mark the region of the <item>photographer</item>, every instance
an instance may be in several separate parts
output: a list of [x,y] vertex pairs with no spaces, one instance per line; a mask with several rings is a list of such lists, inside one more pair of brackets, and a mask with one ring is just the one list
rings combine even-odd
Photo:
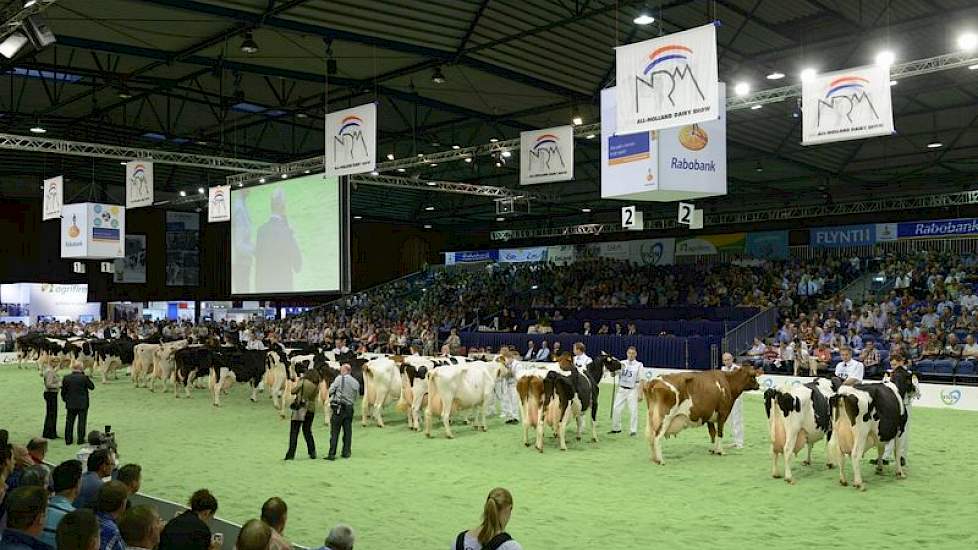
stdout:
[[350,458],[351,454],[352,432],[352,422],[354,411],[354,404],[359,395],[359,383],[350,375],[351,367],[349,363],[343,363],[340,369],[340,375],[334,380],[329,389],[330,405],[332,411],[330,447],[326,460],[334,461],[340,429],[343,431],[343,447],[341,457]]
[[105,432],[94,430],[88,433],[86,446],[82,447],[78,452],[76,457],[82,464],[87,466],[88,457],[95,451],[101,449],[110,451],[114,462],[118,462],[118,449],[115,440],[114,434],[111,430],[111,426],[106,425]]
[[310,368],[292,391],[292,394],[297,396],[291,406],[292,414],[290,425],[290,432],[289,445],[285,460],[293,460],[296,452],[298,436],[301,427],[306,444],[308,454],[311,459],[316,459],[316,450],[314,437],[312,431],[312,426],[316,410],[318,388],[320,381],[320,375],[314,368]]

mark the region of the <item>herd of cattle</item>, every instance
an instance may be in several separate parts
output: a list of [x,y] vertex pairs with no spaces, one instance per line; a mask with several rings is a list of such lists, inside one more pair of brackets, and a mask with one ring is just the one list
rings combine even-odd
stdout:
[[[380,427],[384,427],[383,410],[389,403],[406,416],[408,428],[431,436],[433,418],[440,417],[447,437],[454,437],[451,426],[452,414],[475,413],[470,425],[486,432],[486,414],[494,399],[498,381],[515,390],[520,400],[523,444],[544,452],[544,430],[549,426],[561,450],[566,450],[565,430],[572,418],[576,421],[576,438],[581,441],[585,424],[590,416],[591,441],[597,442],[596,426],[599,386],[604,376],[622,368],[618,360],[602,352],[586,367],[577,367],[568,353],[552,364],[507,360],[505,355],[468,357],[335,353],[301,342],[285,342],[265,351],[233,346],[190,344],[186,341],[74,338],[60,339],[32,333],[17,340],[18,362],[65,368],[78,364],[107,381],[129,364],[132,385],[155,391],[157,387],[190,397],[195,384],[205,380],[215,407],[236,382],[249,383],[252,401],[258,401],[258,391],[267,391],[279,416],[285,418],[293,399],[292,390],[306,371],[315,368],[321,379],[318,397],[325,411],[329,405],[328,388],[345,362],[351,365],[353,376],[361,382],[363,426],[371,419]],[[841,485],[847,485],[843,460],[848,457],[853,465],[853,486],[865,490],[860,468],[861,456],[874,445],[882,457],[884,445],[893,441],[895,458],[904,456],[908,410],[905,404],[917,391],[917,377],[899,367],[885,381],[847,386],[825,379],[763,392],[769,425],[773,476],[794,483],[791,465],[793,457],[807,445],[806,465],[811,463],[812,446],[825,438],[827,467],[839,466]],[[647,437],[652,461],[663,465],[662,440],[688,428],[707,424],[712,444],[709,452],[723,455],[723,427],[736,399],[745,391],[758,390],[759,369],[747,367],[730,371],[682,372],[658,376],[642,384],[641,391],[648,407]],[[896,459],[896,476],[906,477],[901,460]],[[884,461],[877,460],[878,473]]]

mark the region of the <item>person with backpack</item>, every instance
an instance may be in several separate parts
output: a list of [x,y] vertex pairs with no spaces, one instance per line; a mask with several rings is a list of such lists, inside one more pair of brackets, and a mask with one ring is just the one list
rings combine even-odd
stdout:
[[512,494],[505,488],[498,487],[491,490],[485,503],[481,523],[477,528],[459,533],[456,538],[453,550],[522,550],[522,546],[511,537],[505,530],[511,516],[513,505]]

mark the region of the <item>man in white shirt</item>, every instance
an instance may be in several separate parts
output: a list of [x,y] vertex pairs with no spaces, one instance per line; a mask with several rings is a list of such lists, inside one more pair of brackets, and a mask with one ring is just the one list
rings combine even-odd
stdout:
[[528,340],[527,350],[523,358],[526,361],[533,361],[536,355],[536,352],[534,343],[531,339],[529,342]]
[[972,310],[978,307],[978,297],[972,290],[968,290],[966,294],[961,297],[960,300],[961,306],[968,310]]
[[585,346],[582,342],[578,342],[573,345],[573,352],[574,356],[573,363],[575,367],[585,368],[592,363],[592,359],[585,353]]
[[934,314],[933,310],[929,307],[921,318],[921,326],[927,329],[931,329],[935,328],[938,320],[938,316]]
[[621,368],[618,379],[618,386],[613,406],[611,434],[621,433],[621,423],[622,411],[627,403],[630,416],[630,436],[636,436],[638,425],[638,402],[639,384],[644,378],[644,364],[636,360],[638,352],[634,346],[630,346],[626,353],[627,359],[621,362]]
[[[731,428],[733,443],[735,448],[742,449],[744,445],[743,410],[742,395],[737,398],[732,407],[729,415],[727,421]],[[741,368],[734,361],[733,355],[725,352],[722,356],[722,365],[721,370],[727,372]]]
[[504,358],[506,366],[511,370],[507,376],[501,376],[496,380],[494,388],[494,395],[498,406],[500,418],[504,419],[506,424],[515,424],[519,423],[519,416],[516,391],[516,383],[515,376],[518,369],[518,364],[519,352],[514,348],[512,349],[505,347],[500,350],[500,356]]
[[835,376],[841,379],[844,385],[854,385],[862,382],[864,375],[864,365],[860,362],[853,359],[851,349],[844,346],[841,350],[842,361],[837,364],[835,368]]
[[543,339],[540,349],[536,352],[535,360],[539,362],[546,362],[550,360],[550,350],[547,341]]

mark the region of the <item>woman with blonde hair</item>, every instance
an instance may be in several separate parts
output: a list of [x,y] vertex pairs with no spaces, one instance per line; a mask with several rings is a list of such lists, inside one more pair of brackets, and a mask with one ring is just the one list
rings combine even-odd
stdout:
[[453,550],[522,550],[522,546],[514,540],[505,530],[511,516],[513,505],[512,494],[505,488],[497,487],[490,491],[485,503],[481,523],[477,528],[459,533],[456,538]]

